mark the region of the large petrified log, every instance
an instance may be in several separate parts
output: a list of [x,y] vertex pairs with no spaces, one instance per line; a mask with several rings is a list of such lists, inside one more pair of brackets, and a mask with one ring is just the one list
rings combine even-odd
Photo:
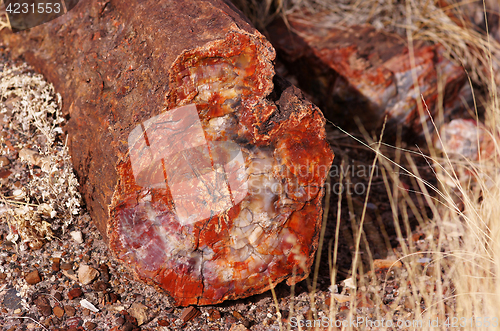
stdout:
[[405,129],[413,135],[422,133],[428,118],[426,112],[421,120],[417,104],[423,97],[431,114],[435,115],[442,104],[448,114],[461,108],[457,97],[464,87],[466,76],[462,68],[444,57],[444,48],[437,45],[427,45],[421,42],[414,44],[414,68],[407,42],[397,35],[376,30],[373,26],[368,25],[344,27],[332,24],[328,13],[321,12],[313,14],[299,11],[287,16],[288,27],[280,20],[276,20],[268,28],[271,40],[281,56],[293,73],[299,76],[300,87],[313,96],[316,103],[324,110],[326,115],[342,126],[350,127],[357,117],[367,129],[379,129],[387,115],[388,125],[394,128],[398,125],[403,125]]
[[183,1],[82,1],[69,13],[41,26],[16,34],[3,34],[2,39],[14,55],[21,55],[52,82],[63,97],[64,109],[69,119],[65,128],[74,165],[81,184],[81,191],[91,215],[115,256],[129,266],[140,279],[163,289],[172,296],[178,305],[211,304],[263,292],[286,278],[292,284],[306,277],[317,245],[322,209],[323,186],[333,155],[325,139],[324,118],[319,109],[304,99],[299,90],[274,75],[274,48],[232,6],[219,0]]

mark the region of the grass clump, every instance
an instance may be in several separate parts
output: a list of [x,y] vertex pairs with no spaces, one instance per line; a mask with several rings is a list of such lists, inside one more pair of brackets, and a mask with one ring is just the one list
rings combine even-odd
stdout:
[[[80,196],[77,190],[78,183],[75,177],[61,127],[64,119],[60,111],[62,101],[60,95],[55,93],[52,85],[46,82],[41,75],[36,74],[26,65],[18,66],[4,63],[0,71],[0,114],[4,122],[0,153],[12,161],[10,168],[12,175],[2,181],[0,200],[2,204],[2,216],[9,224],[12,232],[10,237],[15,241],[19,236],[22,243],[28,243],[32,248],[40,247],[43,239],[52,239],[56,231],[64,231],[80,211]],[[14,147],[8,140],[14,136],[19,143]]]

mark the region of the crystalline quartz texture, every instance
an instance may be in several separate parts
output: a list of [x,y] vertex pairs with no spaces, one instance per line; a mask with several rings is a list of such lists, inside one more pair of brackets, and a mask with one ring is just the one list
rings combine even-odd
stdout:
[[[143,255],[144,263],[149,265],[152,251],[163,258],[177,254],[181,248],[190,248],[190,242],[183,241],[180,234],[168,230],[166,225],[173,221],[178,222],[182,226],[212,217],[228,210],[238,203],[250,193],[249,197],[242,202],[240,214],[233,220],[234,227],[230,230],[230,248],[234,251],[233,256],[235,261],[245,261],[253,254],[251,265],[257,269],[265,268],[270,259],[259,255],[255,251],[267,254],[267,247],[277,246],[280,237],[265,239],[269,244],[262,248],[254,247],[263,241],[264,229],[270,229],[278,212],[273,203],[280,199],[284,205],[291,201],[287,199],[278,181],[273,175],[277,167],[272,151],[268,149],[243,148],[231,141],[213,142],[207,143],[195,104],[177,108],[153,118],[136,127],[129,136],[129,152],[136,183],[144,187],[169,189],[172,195],[175,211],[167,223],[147,203],[149,196],[143,197],[144,204],[140,205],[144,209],[133,215],[129,229],[130,237],[139,241],[142,232],[156,231],[157,235],[147,244],[137,249],[139,255]],[[211,260],[213,253],[210,248],[203,248],[203,260]],[[141,227],[135,222],[145,217],[147,221]],[[232,276],[228,269],[224,274],[228,279]],[[161,245],[155,240],[161,239]],[[215,268],[224,268],[222,264]],[[297,192],[301,197],[304,192]]]
[[243,156],[239,146],[231,141],[213,142],[207,143],[195,104],[186,106],[180,107],[152,118],[135,128],[129,136],[129,144],[130,156],[136,182],[140,186],[152,188],[169,188],[172,195],[177,217],[181,224],[193,223],[210,217],[228,209],[239,202],[246,196],[247,186]]
[[176,305],[210,304],[260,293],[286,279],[290,285],[307,277],[317,245],[320,225],[322,189],[333,155],[325,139],[324,118],[318,108],[304,101],[295,87],[286,87],[276,101],[266,98],[273,89],[272,49],[246,35],[234,33],[203,48],[184,52],[171,67],[169,91],[165,99],[166,109],[157,116],[135,125],[128,138],[128,159],[117,167],[121,180],[111,206],[113,218],[108,230],[111,248],[123,262],[131,266],[138,277],[165,290],[175,301]]

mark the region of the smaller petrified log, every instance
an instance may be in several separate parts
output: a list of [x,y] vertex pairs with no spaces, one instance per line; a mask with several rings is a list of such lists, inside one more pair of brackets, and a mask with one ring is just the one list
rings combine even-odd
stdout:
[[269,28],[270,37],[282,58],[299,78],[301,88],[313,96],[313,101],[322,107],[326,115],[337,123],[346,127],[352,127],[358,117],[367,129],[379,128],[388,114],[388,126],[401,124],[418,134],[422,133],[423,128],[417,105],[420,100],[417,85],[432,115],[437,109],[439,97],[438,82],[442,81],[445,108],[449,111],[457,106],[455,101],[465,82],[465,74],[461,67],[446,59],[443,54],[444,50],[438,45],[415,44],[414,50],[417,84],[415,84],[411,64],[411,58],[406,43],[396,35],[377,31],[371,26],[332,27],[325,13],[307,15],[289,15],[288,19],[291,29],[287,28],[282,21],[275,21]]

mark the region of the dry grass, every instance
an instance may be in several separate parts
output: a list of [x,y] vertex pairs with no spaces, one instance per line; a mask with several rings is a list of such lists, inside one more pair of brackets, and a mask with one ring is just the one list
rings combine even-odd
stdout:
[[[410,46],[417,40],[424,40],[443,45],[449,58],[460,63],[468,74],[471,87],[485,91],[483,99],[476,100],[475,117],[480,120],[477,109],[484,108],[484,123],[495,144],[492,155],[483,155],[477,160],[458,158],[449,151],[437,151],[432,146],[440,138],[437,127],[433,134],[426,137],[429,150],[422,154],[435,173],[439,183],[436,187],[429,184],[428,178],[423,178],[413,160],[415,153],[396,146],[393,153],[385,155],[379,149],[380,145],[369,136],[365,136],[367,143],[352,137],[357,142],[373,149],[384,174],[384,181],[393,214],[393,219],[400,242],[397,260],[384,278],[396,277],[399,287],[396,297],[387,310],[382,309],[385,283],[362,268],[359,258],[362,241],[367,241],[362,231],[358,231],[351,275],[350,307],[357,307],[361,291],[374,301],[375,311],[372,320],[388,320],[424,321],[423,325],[396,326],[392,329],[452,329],[481,330],[500,325],[499,279],[500,265],[500,192],[498,131],[500,127],[500,110],[498,101],[500,77],[500,44],[486,33],[477,32],[467,21],[472,17],[471,8],[479,8],[480,16],[482,5],[474,6],[473,1],[449,1],[447,6],[438,7],[433,0],[408,0],[404,1],[380,0],[355,1],[351,0],[297,0],[284,4],[280,1],[262,6],[270,15],[265,18],[265,12],[259,12],[255,23],[260,26],[277,15],[301,16],[297,9],[327,12],[332,25],[369,23],[380,29],[395,32],[407,39]],[[418,205],[409,196],[409,192],[401,182],[401,176],[410,176],[419,190]],[[412,231],[422,233],[422,239],[416,241],[410,236],[402,235],[409,228],[409,214],[416,215],[420,226]],[[329,260],[333,261],[331,273],[333,286],[337,285],[336,264],[338,248],[335,244]],[[362,230],[366,207],[366,200],[362,214],[353,221],[356,227]],[[336,303],[332,296],[329,319],[336,320]],[[347,319],[367,316],[358,315],[360,310],[351,309]],[[354,327],[348,324],[343,330],[372,329],[366,325]],[[430,218],[420,212],[428,206],[434,217]],[[427,112],[424,99],[418,108],[421,113]],[[258,9],[259,0],[246,1]],[[337,206],[337,216],[341,213],[341,194]],[[427,324],[439,318],[439,327]],[[499,6],[494,2],[487,0],[485,6]],[[255,18],[255,11],[247,10],[246,14]],[[410,165],[403,169],[401,160]],[[336,220],[339,229],[340,216]],[[331,327],[314,329],[336,329]],[[336,241],[340,238],[337,230]],[[289,331],[290,325],[283,328]]]
[[[60,125],[65,121],[60,111],[62,101],[60,95],[56,94],[52,85],[47,83],[41,75],[33,74],[32,70],[25,65],[18,66],[6,63],[0,69],[0,114],[6,127],[4,133],[13,132],[20,137],[15,153],[9,146],[3,134],[0,138],[0,153],[12,159],[19,159],[22,165],[18,173],[0,183],[0,217],[8,222],[12,230],[10,240],[19,244],[22,249],[27,244],[34,248],[40,247],[43,239],[53,239],[56,231],[65,230],[79,212],[80,196],[77,189],[78,183],[74,174],[69,154],[65,142],[61,140],[62,132]],[[15,181],[22,183],[23,187],[16,187]],[[26,178],[20,178],[21,170]]]

